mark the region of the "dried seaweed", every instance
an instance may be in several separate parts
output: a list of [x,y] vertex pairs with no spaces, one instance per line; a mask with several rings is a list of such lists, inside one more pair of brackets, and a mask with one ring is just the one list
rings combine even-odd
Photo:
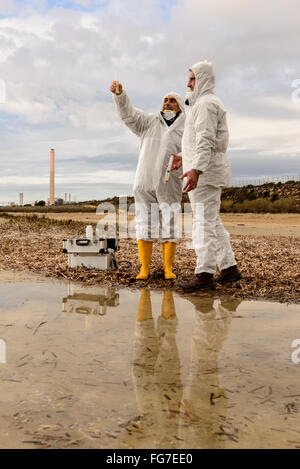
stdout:
[[[176,281],[164,279],[161,247],[161,243],[154,243],[150,278],[146,281],[135,281],[139,269],[138,254],[135,239],[122,239],[120,243],[121,248],[116,257],[119,262],[118,270],[112,271],[101,271],[83,268],[69,269],[67,255],[62,252],[62,239],[79,237],[84,235],[85,226],[82,222],[68,223],[53,221],[45,218],[11,217],[7,223],[0,225],[1,244],[0,249],[0,270],[27,270],[51,277],[73,280],[92,285],[98,284],[114,286],[126,286],[132,288],[177,289]],[[295,237],[277,237],[232,235],[231,240],[238,264],[243,276],[242,280],[232,285],[217,286],[217,294],[223,294],[241,298],[268,299],[284,302],[300,303],[300,239]],[[195,251],[186,248],[186,240],[181,240],[178,245],[174,269],[177,277],[184,280],[192,277],[195,265]]]

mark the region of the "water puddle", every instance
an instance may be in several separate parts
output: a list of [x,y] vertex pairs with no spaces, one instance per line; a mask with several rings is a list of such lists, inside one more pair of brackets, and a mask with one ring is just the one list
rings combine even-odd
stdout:
[[0,373],[1,389],[0,412],[0,448],[223,448],[300,448],[300,362],[300,348],[294,341],[300,338],[300,306],[223,298],[184,296],[168,291],[160,292],[120,290],[45,279],[25,274],[16,275],[0,272]]

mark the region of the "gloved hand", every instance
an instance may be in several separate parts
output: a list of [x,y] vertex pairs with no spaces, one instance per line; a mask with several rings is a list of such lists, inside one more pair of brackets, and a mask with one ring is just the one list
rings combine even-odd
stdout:
[[123,89],[122,84],[117,81],[112,81],[110,88],[110,91],[115,94],[120,95],[122,93]]
[[187,178],[186,183],[183,189],[183,192],[188,192],[196,188],[197,186],[199,176],[194,169],[191,169],[183,174],[180,178],[181,179]]
[[[179,169],[182,165],[182,156],[178,155],[172,153],[171,156],[173,156],[173,162],[171,167],[171,171],[174,170]],[[166,165],[166,168],[168,168],[168,165]]]

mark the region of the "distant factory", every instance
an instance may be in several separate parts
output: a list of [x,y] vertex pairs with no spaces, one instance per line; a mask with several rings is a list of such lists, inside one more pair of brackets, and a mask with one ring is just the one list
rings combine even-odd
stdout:
[[55,150],[51,148],[50,153],[50,188],[48,201],[48,205],[56,205],[71,204],[73,203],[71,193],[67,194],[66,192],[64,198],[60,197],[55,197]]
[[39,200],[27,202],[28,203],[24,204],[24,193],[22,192],[19,193],[19,203],[14,202],[10,202],[7,204],[0,204],[1,205],[18,206],[23,207],[21,206],[49,205],[47,206],[53,205],[57,205],[72,204],[77,202],[76,196],[73,201],[71,193],[64,192],[65,195],[55,196],[55,150],[51,148],[50,153],[50,179],[49,196],[47,201]]

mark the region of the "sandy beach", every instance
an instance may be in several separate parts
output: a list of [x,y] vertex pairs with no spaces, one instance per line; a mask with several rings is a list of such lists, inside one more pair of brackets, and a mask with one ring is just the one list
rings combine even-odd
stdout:
[[[224,225],[230,234],[242,235],[267,236],[291,236],[300,238],[300,218],[299,214],[276,214],[234,213],[224,213],[220,215]],[[97,223],[102,216],[95,213],[68,213],[63,213],[10,213],[10,215],[17,217],[31,216],[34,215],[40,218],[48,218],[56,220],[69,220],[87,223]],[[186,223],[188,228],[191,228],[192,222],[192,216],[186,213]],[[133,215],[128,218],[133,220]]]

